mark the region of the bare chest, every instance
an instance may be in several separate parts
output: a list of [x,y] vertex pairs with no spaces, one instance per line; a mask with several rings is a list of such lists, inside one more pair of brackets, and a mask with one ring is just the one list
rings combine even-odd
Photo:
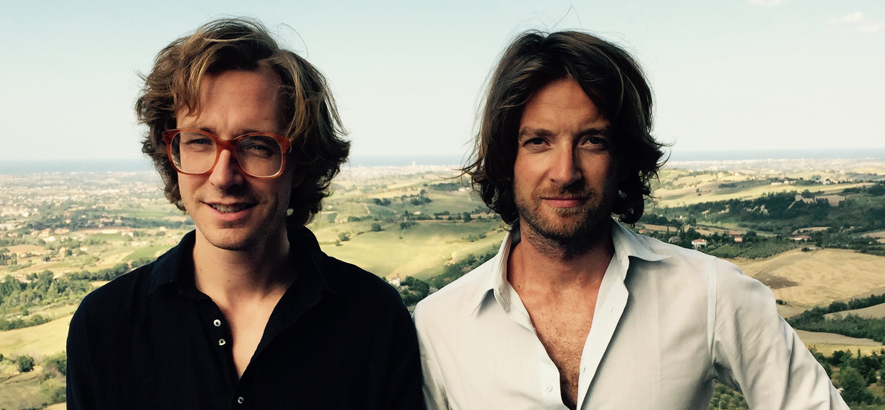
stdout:
[[261,340],[266,326],[275,305],[275,303],[266,307],[264,304],[244,309],[224,312],[225,316],[229,322],[232,339],[232,353],[235,366],[240,377],[242,375],[250,362]]
[[533,309],[528,309],[538,337],[551,359],[559,370],[561,391],[564,404],[570,408],[575,408],[582,355],[585,343],[592,324],[595,301],[587,301],[579,304],[559,304],[552,306],[537,306]]

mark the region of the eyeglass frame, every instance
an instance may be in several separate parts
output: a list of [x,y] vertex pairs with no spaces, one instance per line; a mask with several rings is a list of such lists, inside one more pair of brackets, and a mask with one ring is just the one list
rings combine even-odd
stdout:
[[[205,175],[211,173],[217,165],[220,155],[223,150],[228,150],[236,161],[237,168],[245,174],[253,178],[264,179],[271,179],[276,178],[282,175],[285,169],[287,156],[291,151],[291,144],[288,138],[284,136],[276,134],[263,132],[254,132],[241,135],[229,140],[225,140],[209,132],[201,130],[181,128],[183,129],[171,129],[162,132],[162,138],[166,146],[167,155],[171,166],[178,172],[187,175]],[[196,173],[186,172],[178,168],[175,164],[172,154],[171,142],[174,137],[183,132],[190,132],[197,133],[212,138],[216,145],[216,157],[212,166],[206,171],[202,173]],[[283,154],[279,171],[275,174],[270,176],[255,176],[246,171],[239,162],[239,160],[236,155],[236,146],[239,141],[246,138],[255,136],[261,136],[270,137],[277,141]]]

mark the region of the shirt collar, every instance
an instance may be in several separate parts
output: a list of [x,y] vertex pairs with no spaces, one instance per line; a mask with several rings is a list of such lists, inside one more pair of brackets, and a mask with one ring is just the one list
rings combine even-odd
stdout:
[[629,268],[630,260],[631,257],[651,262],[654,262],[669,258],[669,255],[661,255],[654,252],[646,242],[648,238],[635,233],[629,230],[620,224],[612,220],[612,227],[611,231],[615,252],[614,256],[623,268],[619,273],[622,280],[626,278],[626,274]]
[[[506,270],[510,252],[513,246],[521,240],[518,229],[513,229],[507,233],[496,256],[489,261],[491,273],[488,277],[488,281],[481,287],[477,295],[477,304],[473,312],[479,311],[488,297],[489,293],[493,294],[495,300],[506,310],[510,309],[512,287],[507,280]],[[668,258],[670,255],[661,255],[654,252],[646,242],[646,238],[627,229],[612,219],[611,233],[615,251],[615,257],[623,268],[618,274],[623,281],[626,277],[626,273],[629,267],[629,259],[632,257],[651,262],[659,261]]]
[[[152,269],[149,289],[148,294],[156,292],[158,288],[164,285],[170,284],[189,285],[193,288],[193,273],[194,269],[193,265],[192,252],[195,241],[195,231],[189,231],[182,239],[179,244],[168,251],[157,259]],[[190,272],[185,276],[184,272]]]

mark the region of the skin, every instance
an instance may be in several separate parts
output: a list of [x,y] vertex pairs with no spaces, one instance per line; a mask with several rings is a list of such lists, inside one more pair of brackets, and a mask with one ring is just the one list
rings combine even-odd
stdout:
[[[196,241],[193,252],[196,286],[219,306],[232,331],[232,350],[238,374],[242,376],[259,343],[270,314],[295,277],[287,265],[289,243],[287,239],[285,217],[291,191],[301,181],[289,165],[280,177],[272,179],[253,178],[240,171],[230,152],[224,150],[213,170],[203,175],[178,174],[180,191],[185,208],[196,224]],[[264,67],[254,71],[230,71],[203,77],[201,84],[198,112],[188,112],[185,108],[176,115],[177,127],[206,130],[226,140],[251,132],[282,133],[283,122],[278,103],[279,80],[271,69]]]
[[577,407],[579,368],[584,345],[591,326],[600,284],[614,251],[611,235],[610,214],[619,179],[617,163],[610,149],[609,122],[574,80],[565,79],[552,82],[539,90],[526,105],[521,119],[513,182],[522,240],[512,249],[507,269],[508,280],[519,295],[529,313],[539,338],[559,370],[563,403],[572,410]]

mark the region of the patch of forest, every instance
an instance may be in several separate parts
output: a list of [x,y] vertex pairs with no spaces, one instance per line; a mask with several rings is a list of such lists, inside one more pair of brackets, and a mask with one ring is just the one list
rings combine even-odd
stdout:
[[30,310],[61,302],[77,303],[95,287],[90,282],[97,281],[109,281],[135,268],[151,262],[153,258],[142,258],[135,260],[118,264],[111,268],[94,271],[82,271],[69,273],[56,278],[53,272],[48,270],[38,273],[32,273],[20,280],[11,275],[5,277],[0,284],[0,330],[9,330],[39,325],[52,319],[38,314],[30,315]]
[[857,338],[867,338],[885,344],[885,318],[863,318],[857,315],[850,314],[843,317],[828,318],[824,315],[850,310],[860,309],[880,304],[885,303],[885,294],[880,295],[873,295],[866,298],[852,299],[848,303],[836,301],[825,307],[815,307],[786,320],[793,327],[797,329],[820,332],[834,333]]
[[[749,231],[744,239],[758,232],[770,233],[785,240],[797,234],[809,236],[808,242],[818,247],[850,249],[861,252],[885,256],[885,245],[878,243],[876,239],[862,236],[864,233],[885,230],[885,183],[880,182],[870,186],[844,189],[839,194],[838,204],[834,205],[819,192],[804,191],[800,192],[770,193],[754,199],[734,199],[723,201],[702,203],[672,208],[658,208],[644,216],[640,222],[674,227],[674,235],[682,234],[683,246],[687,236],[693,236],[683,227],[704,224],[718,226],[738,226]],[[715,253],[712,246],[703,251],[722,257],[750,256],[760,242],[749,241],[750,244],[725,247]],[[758,252],[759,257],[770,256],[771,250]],[[708,239],[696,233],[697,238]],[[791,247],[781,246],[782,251]]]

